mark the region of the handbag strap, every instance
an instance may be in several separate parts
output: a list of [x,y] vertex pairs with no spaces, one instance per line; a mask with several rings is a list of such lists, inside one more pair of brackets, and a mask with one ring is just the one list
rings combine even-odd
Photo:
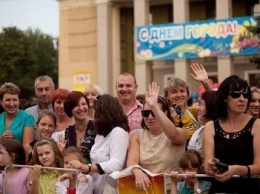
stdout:
[[198,121],[197,121],[191,112],[187,109],[186,110],[186,111],[190,118],[198,125],[199,125]]

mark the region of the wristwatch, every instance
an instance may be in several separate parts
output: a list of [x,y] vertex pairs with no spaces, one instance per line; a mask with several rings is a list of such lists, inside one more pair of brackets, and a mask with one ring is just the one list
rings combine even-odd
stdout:
[[89,174],[91,170],[92,166],[92,164],[90,163],[88,164],[87,164],[89,168],[87,172],[82,171],[83,174]]
[[197,194],[201,194],[202,193],[201,189],[196,189],[195,192]]

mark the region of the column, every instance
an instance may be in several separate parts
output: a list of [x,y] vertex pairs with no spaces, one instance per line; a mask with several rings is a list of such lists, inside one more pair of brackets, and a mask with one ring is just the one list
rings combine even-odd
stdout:
[[[190,18],[189,11],[189,0],[173,0],[173,19],[174,23],[183,23],[188,22]],[[190,78],[191,80],[190,73],[190,68],[187,60],[185,59],[175,59],[174,66],[174,72],[175,76],[189,82]]]
[[114,86],[116,85],[116,80],[117,76],[121,74],[121,50],[120,39],[121,41],[120,32],[120,6],[115,4],[114,3],[112,10],[112,14],[113,20],[112,18],[113,24],[112,23],[113,28],[112,41],[112,62],[113,70],[112,75],[113,73],[112,82],[112,87],[114,96],[116,94],[116,90]]
[[[234,70],[233,57],[225,56],[221,57],[218,57],[217,61],[218,69],[218,81],[221,82],[227,77],[233,74],[234,72]],[[216,15],[217,19],[222,19],[232,17],[232,0],[216,0]]]
[[[134,0],[134,24],[135,30],[134,28],[135,33],[134,40],[134,53],[136,53],[136,27],[142,25],[148,25],[149,23],[149,0]],[[152,72],[151,66],[149,62],[141,61],[136,60],[136,57],[135,60],[135,76],[139,87],[138,89],[138,93],[144,93],[144,91],[146,91],[148,85],[151,81],[151,70]]]
[[254,16],[259,16],[260,14],[260,1],[259,4],[255,4],[254,9]]
[[105,93],[111,93],[112,95],[113,89],[113,75],[111,75],[112,65],[112,4],[108,1],[110,0],[96,0],[97,10],[97,80],[98,84],[102,89]]

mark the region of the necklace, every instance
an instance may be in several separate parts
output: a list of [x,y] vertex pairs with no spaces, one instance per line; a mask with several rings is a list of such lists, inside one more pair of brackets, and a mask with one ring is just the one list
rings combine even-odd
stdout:
[[82,139],[84,138],[85,132],[85,131],[80,132],[76,130],[76,138],[79,144],[80,142],[81,144]]
[[82,139],[83,139],[84,135],[84,133],[81,135],[76,134],[77,138],[79,141],[80,143]]

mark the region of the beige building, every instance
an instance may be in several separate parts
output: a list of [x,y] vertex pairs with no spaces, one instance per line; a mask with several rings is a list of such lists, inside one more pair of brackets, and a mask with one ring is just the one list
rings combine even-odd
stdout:
[[193,91],[197,90],[199,84],[191,79],[190,63],[194,62],[203,63],[210,77],[216,82],[220,82],[229,75],[236,74],[249,81],[251,85],[256,85],[255,75],[260,74],[260,71],[256,70],[254,66],[247,61],[250,56],[223,57],[192,59],[182,59],[163,61],[141,62],[135,62],[135,27],[141,25],[170,23],[168,22],[181,23],[192,21],[214,19],[219,19],[244,16],[250,16],[256,13],[260,13],[260,7],[259,0],[95,0],[59,0],[60,20],[59,59],[59,87],[77,90],[83,90],[88,84],[98,84],[106,93],[115,94],[114,88],[116,79],[119,74],[123,72],[127,72],[131,73],[136,77],[139,88],[138,93],[143,93],[151,81],[155,80],[163,87],[165,83],[170,77],[175,76],[179,77],[189,82]]

